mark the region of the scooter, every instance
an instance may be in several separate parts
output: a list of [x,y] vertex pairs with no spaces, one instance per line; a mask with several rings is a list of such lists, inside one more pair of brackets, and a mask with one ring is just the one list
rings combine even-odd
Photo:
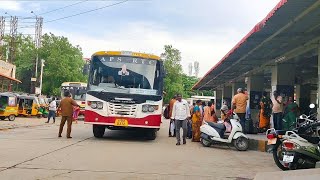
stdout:
[[[287,131],[283,138],[285,139],[282,143],[282,147],[284,150],[283,158],[283,162],[286,164],[289,170],[303,169],[316,168],[320,168],[320,138],[318,137],[307,136],[299,135],[296,133],[292,131]],[[314,124],[320,125],[320,121]]]
[[[320,139],[318,135],[318,127],[320,127],[320,121],[313,120],[312,116],[301,115],[298,121],[303,123],[298,123],[296,128],[292,131],[287,131],[271,129],[267,130],[268,145],[270,145],[272,150],[274,160],[277,166],[281,169],[285,171],[287,170],[302,169],[314,168],[318,166],[320,167]],[[311,103],[310,108],[312,109],[316,106]]]
[[244,134],[242,132],[242,127],[239,121],[239,118],[236,113],[232,112],[233,117],[230,120],[232,128],[230,134],[226,133],[225,135],[226,128],[225,125],[220,123],[204,122],[204,124],[200,127],[201,135],[201,144],[206,147],[210,147],[212,144],[219,143],[225,143],[229,144],[233,143],[237,150],[242,151],[246,151],[249,147],[249,141],[248,137]]

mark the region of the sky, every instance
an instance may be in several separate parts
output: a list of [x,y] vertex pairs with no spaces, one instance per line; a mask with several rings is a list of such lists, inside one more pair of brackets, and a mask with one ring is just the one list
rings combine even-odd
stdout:
[[[8,1],[0,0],[0,16],[16,16],[27,17],[38,15],[44,17],[43,33],[47,33],[51,32],[57,35],[67,37],[73,45],[79,45],[82,49],[84,57],[90,57],[94,52],[104,50],[122,50],[148,53],[159,55],[164,51],[164,45],[171,45],[175,48],[179,49],[181,53],[184,72],[188,73],[188,64],[197,61],[200,63],[200,78],[208,71],[226,54],[260,21],[275,7],[279,0],[129,0],[125,2],[120,0],[116,1],[109,0],[101,1],[44,1]],[[28,33],[32,34],[35,30],[27,27],[33,24],[27,22],[29,20],[19,19],[19,32]],[[102,9],[68,18],[52,21],[61,18],[99,8]],[[119,4],[105,8],[101,8],[115,3]],[[52,11],[60,8],[64,8],[56,11]],[[68,6],[76,3],[76,5]]]

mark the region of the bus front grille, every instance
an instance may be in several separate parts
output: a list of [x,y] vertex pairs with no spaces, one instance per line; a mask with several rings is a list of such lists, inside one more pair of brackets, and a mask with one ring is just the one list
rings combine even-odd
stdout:
[[136,109],[137,109],[136,105],[124,104],[109,103],[109,108],[108,108],[111,113],[111,115],[121,115],[125,116],[134,117],[136,113]]

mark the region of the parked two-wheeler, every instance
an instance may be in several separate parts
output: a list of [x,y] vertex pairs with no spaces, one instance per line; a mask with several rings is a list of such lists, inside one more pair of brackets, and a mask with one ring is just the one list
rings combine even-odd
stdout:
[[[320,141],[317,130],[320,125],[320,123],[310,116],[302,115],[299,118],[300,124],[292,131],[286,131],[271,129],[267,131],[268,144],[272,146],[272,151],[274,160],[276,164],[280,169],[285,170],[303,169],[312,168],[316,168],[316,163],[320,161],[320,147],[319,143]],[[315,107],[312,103],[310,106],[311,109]]]
[[226,129],[225,125],[221,123],[205,122],[204,123],[200,128],[201,134],[201,142],[203,146],[208,147],[215,143],[225,143],[229,144],[233,143],[237,150],[242,151],[244,151],[248,149],[249,145],[249,140],[247,136],[242,133],[242,127],[240,123],[239,122],[239,118],[236,113],[233,113],[233,117],[230,120],[230,121],[232,128],[230,134],[225,134]]

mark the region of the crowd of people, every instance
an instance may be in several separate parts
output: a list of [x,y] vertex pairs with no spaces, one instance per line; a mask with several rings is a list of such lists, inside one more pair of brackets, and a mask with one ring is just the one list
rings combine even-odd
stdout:
[[[246,128],[246,122],[250,113],[250,108],[248,105],[248,94],[241,88],[239,88],[236,95],[232,99],[230,110],[229,111],[228,102],[224,101],[221,107],[220,119],[218,119],[215,108],[215,103],[213,99],[207,103],[197,99],[196,103],[190,105],[186,100],[182,99],[182,95],[180,94],[175,95],[170,101],[168,107],[168,118],[170,118],[169,137],[177,137],[177,145],[181,145],[180,129],[183,128],[183,144],[186,144],[186,139],[192,139],[192,142],[199,142],[201,133],[200,130],[200,126],[205,122],[224,123],[227,129],[232,127],[231,126],[228,120],[230,116],[230,112],[235,112],[238,116],[244,133],[249,132]],[[259,121],[257,127],[260,132],[264,132],[268,129],[272,127],[278,130],[290,130],[295,127],[296,119],[299,114],[299,106],[293,101],[293,97],[284,97],[279,94],[278,91],[274,91],[273,97],[269,97],[267,92],[263,92],[259,105],[260,110],[258,116]],[[273,123],[271,123],[271,118],[273,119]]]
[[283,96],[280,95],[278,91],[274,91],[273,93],[273,97],[269,98],[267,93],[265,92],[264,92],[260,103],[259,124],[259,130],[260,128],[263,132],[264,131],[271,127],[271,119],[272,117],[273,127],[277,130],[291,130],[295,128],[296,122],[300,112],[299,108],[295,101],[294,101],[292,96],[287,97]]

